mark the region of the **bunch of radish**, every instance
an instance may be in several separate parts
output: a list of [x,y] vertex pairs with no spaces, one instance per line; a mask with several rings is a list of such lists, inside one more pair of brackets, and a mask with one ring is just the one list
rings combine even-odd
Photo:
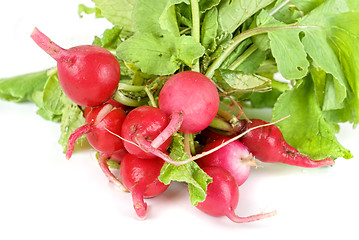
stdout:
[[[98,152],[99,166],[108,179],[125,191],[131,192],[133,207],[138,217],[143,220],[146,216],[147,205],[143,199],[154,197],[164,192],[169,187],[159,180],[161,169],[165,162],[178,166],[194,161],[213,179],[208,186],[206,199],[195,206],[202,211],[213,216],[226,216],[233,221],[238,223],[254,221],[275,215],[276,211],[245,217],[239,217],[234,213],[238,203],[240,186],[248,179],[252,167],[257,165],[257,160],[265,162],[279,162],[304,167],[320,167],[334,164],[334,159],[325,159],[321,161],[314,161],[301,154],[285,142],[281,133],[275,125],[254,119],[240,120],[242,128],[231,137],[214,133],[208,134],[210,122],[216,117],[221,99],[216,86],[211,80],[201,73],[193,71],[183,71],[170,76],[161,89],[158,98],[158,107],[146,105],[130,108],[112,100],[120,81],[120,65],[115,56],[106,49],[91,45],[78,46],[68,49],[62,49],[36,28],[31,36],[36,43],[57,62],[59,81],[64,93],[75,103],[84,109],[85,123],[71,134],[68,143],[66,158],[71,158],[77,140],[84,135],[92,147]],[[185,141],[185,149],[190,157],[184,161],[176,161],[170,158],[168,151],[174,133],[183,134]],[[188,139],[195,134],[199,138],[206,136],[206,140],[195,153],[190,148]],[[120,176],[115,176],[109,168],[107,163],[109,159],[115,159],[120,165]]]

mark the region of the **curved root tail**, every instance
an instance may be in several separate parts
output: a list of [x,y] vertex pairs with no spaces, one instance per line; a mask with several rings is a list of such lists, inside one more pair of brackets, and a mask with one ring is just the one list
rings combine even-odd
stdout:
[[231,220],[236,223],[246,223],[256,221],[270,217],[276,215],[276,211],[274,211],[266,213],[258,214],[245,217],[240,217],[236,215],[233,209],[232,209],[227,213],[227,217]]
[[123,191],[125,192],[129,192],[129,191],[123,184],[110,170],[107,164],[107,162],[109,159],[107,155],[105,154],[100,154],[99,159],[99,164],[101,169],[106,176],[109,180],[109,181],[113,183]]
[[70,135],[67,146],[66,154],[66,158],[69,159],[70,159],[74,150],[75,144],[77,140],[78,139],[83,135],[90,131],[91,131],[93,124],[86,124],[74,130],[72,134]]

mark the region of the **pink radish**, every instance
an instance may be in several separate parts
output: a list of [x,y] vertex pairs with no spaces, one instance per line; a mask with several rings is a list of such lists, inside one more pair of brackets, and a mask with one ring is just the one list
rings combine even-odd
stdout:
[[[204,167],[215,166],[224,168],[232,174],[236,180],[238,186],[242,185],[248,178],[250,173],[251,166],[256,166],[257,163],[247,149],[241,142],[237,141],[233,141],[216,151],[197,160],[197,164],[202,168]],[[206,152],[220,145],[224,142],[229,139],[224,138],[215,140],[205,145],[202,151]]]
[[116,160],[122,158],[124,154],[124,150],[123,141],[119,138],[112,134],[115,133],[120,134],[121,128],[126,115],[122,108],[115,108],[110,104],[105,104],[90,110],[86,110],[85,124],[74,131],[69,138],[66,154],[66,158],[69,160],[73,152],[76,141],[85,134],[88,141],[93,148],[100,152],[99,163],[102,170],[111,182],[113,182],[123,190],[126,190],[122,184],[111,172],[108,168],[107,162],[113,155]]
[[[304,155],[298,152],[298,150],[290,146],[284,139],[282,134],[278,128],[274,124],[269,126],[263,127],[255,129],[249,132],[243,137],[240,140],[257,159],[263,162],[278,162],[291,165],[309,168],[319,167],[332,165],[335,163],[333,159],[329,158],[321,160],[315,161]],[[252,119],[245,124],[247,129],[268,123],[264,121],[259,119]]]
[[[124,141],[124,145],[126,149],[129,153],[134,155],[140,158],[144,158],[148,159],[157,157],[155,156],[152,151],[147,152],[143,150],[143,145],[150,145],[153,139],[154,139],[165,129],[169,122],[167,115],[163,111],[158,108],[153,107],[149,106],[141,106],[134,109],[128,113],[123,123],[121,130],[121,136],[128,141]],[[167,150],[168,147],[171,142],[172,138],[170,137],[163,142],[155,150],[163,152]],[[140,147],[136,145],[135,144],[141,145]]]
[[82,106],[90,106],[92,107],[101,105],[111,98],[117,89],[120,78],[120,67],[119,63],[114,55],[106,49],[95,45],[86,45],[78,46],[68,49],[63,49],[52,41],[45,35],[36,28],[35,28],[31,35],[36,44],[39,46],[55,60],[57,61],[57,68],[60,84],[65,94],[75,103]]
[[133,202],[133,206],[137,215],[140,219],[144,219],[146,217],[147,209],[147,205],[144,201],[144,198],[151,198],[156,196],[162,193],[167,189],[169,185],[166,185],[159,181],[158,177],[159,177],[161,169],[164,163],[162,159],[158,158],[146,159],[141,159],[131,154],[127,154],[122,161],[120,171],[120,175],[122,180],[124,184],[130,191],[132,195]]
[[190,71],[184,71],[176,74],[169,78],[162,88],[159,95],[159,108],[171,117],[170,127],[161,133],[153,142],[152,146],[155,148],[175,132],[178,131],[187,134],[200,132],[208,126],[216,115],[219,107],[219,95],[216,87],[212,81],[204,75],[198,72]]
[[210,215],[215,216],[226,216],[234,222],[239,223],[243,223],[250,222],[263,219],[269,217],[276,215],[276,211],[265,213],[244,217],[240,217],[235,214],[235,210],[238,204],[239,200],[239,192],[238,187],[233,176],[226,170],[220,167],[204,167],[203,169],[208,175],[212,177],[213,181],[208,185],[207,192],[207,196],[205,200],[197,204],[196,207],[200,210]]

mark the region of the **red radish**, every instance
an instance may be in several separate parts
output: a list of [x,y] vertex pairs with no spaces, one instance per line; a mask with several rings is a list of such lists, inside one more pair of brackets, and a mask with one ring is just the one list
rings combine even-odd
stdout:
[[[237,141],[233,141],[216,151],[197,160],[197,163],[201,168],[206,167],[215,166],[224,168],[232,174],[236,180],[238,186],[242,185],[248,178],[250,172],[251,166],[256,166],[257,163],[247,149],[241,142]],[[223,138],[215,140],[204,146],[203,151],[205,152],[216,147],[220,145],[228,139]]]
[[[211,80],[201,73],[192,71],[186,71],[182,72],[179,72],[168,79],[162,88],[159,95],[159,108],[165,112],[169,116],[171,116],[171,126],[177,126],[164,130],[158,138],[163,140],[167,138],[177,131],[188,134],[200,132],[208,126],[216,115],[219,107],[219,95],[216,86]],[[162,142],[157,139],[153,141],[157,144],[151,146],[155,147]]]
[[52,41],[45,35],[36,28],[35,28],[31,35],[36,44],[38,45],[55,60],[57,61],[57,68],[60,84],[65,94],[75,103],[82,106],[90,106],[92,107],[101,105],[111,98],[117,89],[120,78],[120,67],[119,63],[114,55],[106,49],[95,45],[84,45],[78,46],[68,49],[63,49]]
[[[122,125],[121,136],[115,136],[123,139],[126,150],[137,157],[147,159],[159,157],[170,164],[177,165],[183,165],[193,160],[191,159],[180,161],[173,161],[165,152],[169,146],[172,140],[172,135],[162,138],[163,136],[158,135],[175,126],[173,125],[174,121],[169,123],[167,115],[159,108],[148,106],[140,106],[129,112]],[[153,141],[160,139],[156,144],[156,147],[152,146]],[[171,116],[175,118],[177,116]]]
[[74,131],[69,137],[66,155],[67,160],[71,157],[77,139],[85,134],[88,141],[93,148],[100,152],[99,163],[102,170],[112,183],[113,182],[121,188],[125,190],[121,182],[112,174],[107,165],[107,161],[112,157],[119,159],[123,156],[124,147],[123,142],[120,138],[116,137],[113,133],[120,134],[122,124],[126,116],[125,112],[120,108],[115,108],[110,104],[106,104],[86,111],[85,124]]
[[207,127],[216,115],[219,107],[219,95],[216,86],[211,80],[201,73],[193,71],[184,71],[176,74],[169,78],[162,88],[159,95],[159,108],[169,115],[176,113],[183,113],[183,121],[179,130],[180,132],[187,133],[196,133],[201,131]]
[[120,108],[115,108],[110,104],[106,104],[92,109],[87,115],[85,119],[85,124],[74,131],[71,135],[69,139],[66,155],[68,159],[70,158],[73,150],[74,145],[77,139],[83,135],[86,134],[87,139],[91,146],[95,148],[97,151],[110,154],[120,150],[123,146],[123,141],[107,131],[108,130],[115,133],[120,133],[123,122],[126,116],[125,112]]
[[147,209],[147,205],[144,201],[144,198],[151,198],[156,196],[162,193],[167,189],[169,185],[166,185],[159,181],[158,177],[159,177],[161,169],[164,163],[162,159],[158,158],[146,159],[142,159],[128,153],[124,158],[121,163],[120,174],[122,180],[124,184],[130,191],[132,195],[133,205],[137,215],[140,219],[144,219],[146,217]]
[[[134,109],[128,113],[122,125],[121,136],[128,141],[124,141],[124,145],[126,149],[129,153],[134,155],[140,158],[144,158],[148,159],[157,157],[151,152],[146,152],[137,146],[131,143],[132,142],[139,144],[141,146],[146,143],[149,144],[165,129],[169,122],[167,115],[163,111],[158,108],[149,106],[141,106]],[[162,152],[167,150],[172,138],[170,137],[159,146],[158,145],[157,150]],[[138,142],[142,139],[141,143]]]
[[[298,150],[292,147],[285,141],[281,132],[275,125],[272,125],[264,127],[258,128],[251,131],[244,135],[240,140],[257,159],[263,162],[269,162],[271,163],[278,162],[291,165],[309,168],[319,167],[332,165],[335,163],[333,159],[329,158],[321,160],[315,161],[304,155],[298,152]],[[251,119],[250,122],[247,122],[247,129],[268,123],[264,121],[259,119]]]
[[220,167],[204,167],[203,169],[208,175],[212,177],[213,181],[208,185],[207,192],[207,196],[205,200],[197,204],[196,207],[200,210],[210,215],[217,216],[227,216],[231,221],[238,223],[243,223],[250,222],[263,219],[269,217],[273,216],[277,213],[274,211],[272,212],[259,214],[245,217],[240,217],[235,214],[235,210],[238,204],[239,200],[239,192],[238,187],[233,176],[226,170]]

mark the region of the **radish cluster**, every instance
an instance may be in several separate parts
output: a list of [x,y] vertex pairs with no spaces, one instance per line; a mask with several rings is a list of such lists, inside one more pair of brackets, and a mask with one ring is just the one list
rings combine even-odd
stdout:
[[[66,158],[70,160],[77,140],[84,136],[97,153],[100,168],[107,178],[125,192],[131,192],[134,211],[141,220],[147,217],[147,204],[144,199],[161,195],[169,186],[158,180],[165,163],[180,166],[195,160],[201,169],[213,179],[208,185],[206,199],[195,206],[200,210],[214,216],[226,216],[234,222],[240,223],[258,220],[275,215],[275,212],[263,213],[246,217],[239,217],[235,213],[239,198],[239,189],[248,179],[252,167],[257,165],[257,160],[265,162],[279,162],[304,167],[320,167],[334,164],[334,159],[325,159],[321,161],[314,161],[303,155],[285,142],[278,128],[260,120],[240,120],[235,132],[224,134],[213,133],[210,129],[210,124],[216,119],[221,119],[218,114],[221,99],[216,86],[211,80],[201,73],[192,71],[183,71],[170,76],[161,89],[158,96],[158,107],[146,105],[135,107],[128,107],[113,100],[120,80],[120,65],[115,56],[107,50],[98,46],[87,45],[66,49],[61,48],[36,28],[31,35],[36,43],[57,62],[57,68],[60,84],[66,96],[82,108],[85,119],[84,124],[75,130],[68,139]],[[174,132],[184,135],[185,152],[190,156],[185,161],[176,161],[170,158],[169,150]],[[110,159],[115,160],[120,166],[120,175],[115,175],[107,165]],[[190,138],[199,143],[193,151],[190,146]]]

